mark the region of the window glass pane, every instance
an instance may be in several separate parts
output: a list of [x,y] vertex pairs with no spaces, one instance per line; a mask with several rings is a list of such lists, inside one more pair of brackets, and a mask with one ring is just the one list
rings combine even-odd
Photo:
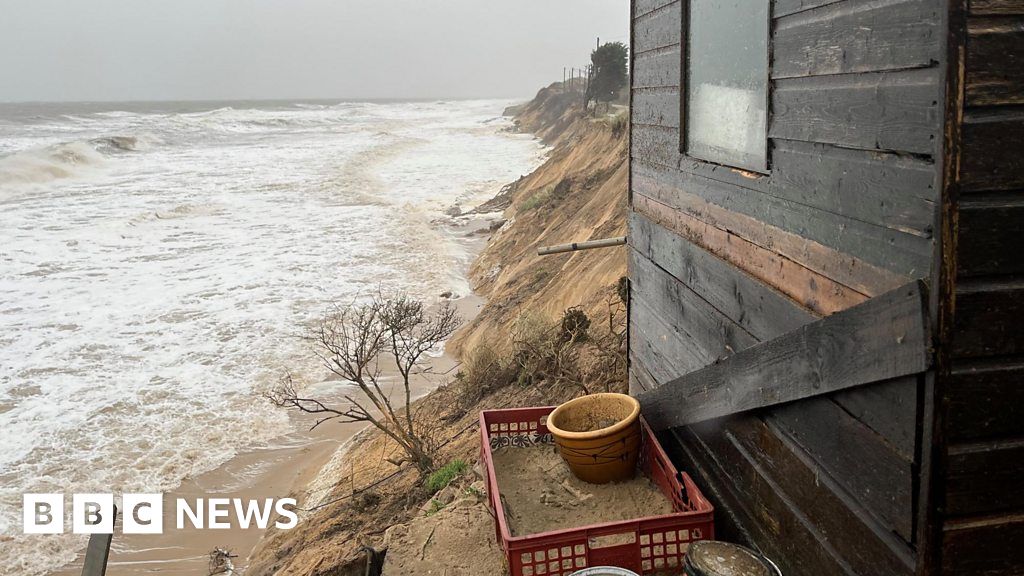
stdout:
[[767,166],[766,114],[768,62],[768,0],[690,0],[687,58],[686,113],[686,151],[688,155],[723,164],[763,171]]

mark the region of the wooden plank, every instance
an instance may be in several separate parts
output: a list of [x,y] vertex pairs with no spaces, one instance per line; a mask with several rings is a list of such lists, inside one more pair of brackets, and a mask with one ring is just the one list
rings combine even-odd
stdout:
[[866,296],[858,292],[777,253],[736,235],[726,226],[714,226],[637,193],[634,197],[634,209],[653,221],[736,266],[741,270],[772,286],[810,310],[822,315],[845,309],[864,301]]
[[712,254],[639,213],[630,213],[628,236],[635,249],[663,269],[682,281],[705,300],[761,340],[796,329],[819,318],[803,308],[785,295]]
[[771,100],[772,115],[769,131],[769,137],[835,144],[850,148],[899,151],[931,156],[936,154],[938,144],[941,140],[940,125],[941,75],[938,70],[929,68],[899,72],[783,79],[775,82]]
[[973,15],[1019,15],[1024,14],[1024,0],[969,0],[969,12]]
[[650,164],[677,169],[680,162],[683,157],[679,151],[679,132],[678,128],[652,125],[634,125],[632,127],[632,136],[630,140],[630,152],[633,159]]
[[677,1],[641,16],[633,19],[633,28],[632,49],[637,57],[647,51],[660,49],[679,44],[681,35],[681,2]]
[[767,192],[771,180],[769,176],[717,164],[683,155],[679,151],[679,129],[675,127],[645,126],[634,126],[634,136],[631,142],[631,153],[633,158],[650,166],[658,166],[682,171],[697,176],[746,189],[762,192]]
[[634,19],[662,8],[680,0],[634,0],[632,3],[632,13]]
[[774,0],[773,5],[773,17],[777,18],[813,9],[821,6],[825,6],[846,0]]
[[956,357],[1002,356],[1024,354],[1024,332],[1020,326],[1020,319],[1024,317],[1024,279],[1012,279],[992,281],[982,280],[961,281],[957,286],[953,341],[951,347],[951,354]]
[[960,181],[964,190],[1004,190],[1024,188],[1024,163],[1019,160],[1020,150],[1024,149],[1024,108],[993,108],[980,110],[970,110],[965,113],[962,127],[963,137]]
[[697,432],[697,428],[673,430],[687,454],[687,460],[700,468],[706,481],[699,486],[708,493],[715,495],[716,519],[723,513],[733,517],[740,533],[731,535],[736,540],[752,540],[751,544],[776,561],[786,576],[857,576],[856,572],[837,555],[833,548],[786,495],[784,486],[770,479],[748,453],[743,452],[719,429],[708,427]]
[[806,267],[865,294],[874,295],[899,286],[911,279],[926,276],[932,264],[933,243],[930,239],[870,224],[769,195],[759,194],[702,177],[634,162],[633,171],[633,193],[640,193],[761,246],[772,249]]
[[965,89],[967,106],[978,106],[1024,104],[1024,18],[973,18],[968,20],[968,30]]
[[949,516],[979,515],[1024,509],[1024,491],[1020,490],[1022,463],[1024,459],[1024,439],[1015,439],[1007,441],[990,441],[950,446],[946,482],[946,505]]
[[[913,461],[896,452],[880,436],[846,413],[835,403],[819,396],[779,407],[766,417],[768,421],[786,432],[824,469],[853,495],[857,503],[872,514],[885,526],[896,532],[906,541],[911,541],[913,536]],[[891,406],[887,412],[891,417],[899,418],[908,414]]]
[[959,361],[954,365],[947,391],[949,437],[951,441],[960,442],[1009,437],[1024,437],[1024,362],[1001,359],[981,362]]
[[[835,480],[850,481],[847,477],[821,473],[821,469],[796,456],[802,452],[801,445],[793,445],[788,435],[755,418],[731,419],[724,426],[727,436],[747,453],[812,523],[843,560],[861,574],[905,574],[913,571],[913,558],[906,544],[887,531],[878,530],[871,519],[866,517],[874,500],[897,495],[909,504],[911,500],[909,492],[912,486],[909,476],[910,465],[888,455],[871,454],[864,446],[842,444],[841,450],[850,462],[864,453],[865,459],[854,462],[859,468],[855,481],[862,483],[870,475],[876,482],[893,482],[866,498],[851,498],[849,487],[838,484]],[[855,428],[855,421],[841,417],[837,420]],[[835,431],[825,431],[824,436],[835,438],[839,434]],[[867,443],[877,448],[878,440],[867,437]],[[878,468],[864,471],[873,464]]]
[[1006,196],[984,197],[963,196],[960,203],[957,251],[957,272],[960,277],[1020,274],[1024,273],[1024,224],[1024,199],[1018,191]]
[[658,380],[662,382],[670,380],[681,374],[692,372],[712,362],[715,358],[710,358],[706,350],[691,336],[680,330],[678,326],[663,321],[653,307],[659,304],[650,305],[639,299],[631,313],[630,332],[631,346],[637,356]]
[[943,537],[942,568],[942,576],[1020,576],[1021,568],[1024,564],[1024,515],[1016,514],[1002,517],[966,520],[949,524],[945,527]]
[[635,355],[630,351],[630,367],[629,371],[630,385],[630,394],[635,395],[647,390],[657,387],[658,383],[639,357]]
[[937,169],[934,163],[895,154],[844,149],[827,145],[775,139],[772,153],[773,169],[769,194],[774,196],[864,222],[928,238],[932,237],[938,199]]
[[913,283],[769,341],[738,352],[725,360],[679,378],[639,397],[644,415],[653,429],[660,430],[813,397],[870,383],[922,372],[930,366],[929,338],[923,282]]
[[852,416],[885,439],[897,453],[909,461],[913,461],[916,454],[918,376],[908,376],[840,392],[831,396],[832,400]]
[[[92,534],[89,539],[85,557],[83,564],[82,576],[103,576],[106,572],[108,561],[111,542],[114,534]],[[112,512],[115,521],[118,512],[116,506]]]
[[635,57],[632,71],[633,75],[632,85],[633,89],[650,87],[671,86],[679,87],[680,83],[680,45],[678,44],[659,50],[649,51]]
[[[755,338],[703,299],[688,286],[661,269],[641,254],[631,249],[634,273],[630,281],[634,296],[649,307],[653,313],[651,320],[657,319],[674,330],[681,342],[678,353],[688,346],[696,349],[700,368],[757,342]],[[693,367],[679,370],[676,374],[683,374],[691,371]],[[668,341],[668,337],[663,337],[662,341]]]
[[829,74],[842,74],[928,67],[939,61],[940,47],[939,13],[932,0],[906,0],[891,2],[879,2],[872,0],[849,0],[780,19],[776,22],[772,39],[772,78],[785,78]]
[[634,89],[631,102],[633,123],[679,128],[679,90],[676,86],[652,88]]

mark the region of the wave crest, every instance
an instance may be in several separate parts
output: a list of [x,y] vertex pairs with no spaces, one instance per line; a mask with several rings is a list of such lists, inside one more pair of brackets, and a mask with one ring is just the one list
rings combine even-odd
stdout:
[[0,159],[0,185],[25,184],[38,184],[79,175],[104,162],[104,156],[87,142],[77,141],[18,152]]

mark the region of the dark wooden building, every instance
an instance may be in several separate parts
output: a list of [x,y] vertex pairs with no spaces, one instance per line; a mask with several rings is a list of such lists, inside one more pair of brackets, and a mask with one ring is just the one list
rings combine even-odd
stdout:
[[777,560],[786,576],[863,575],[1024,575],[1024,78],[1024,0],[632,0],[632,99],[629,248],[630,283],[630,387],[716,507],[719,536],[752,545]]

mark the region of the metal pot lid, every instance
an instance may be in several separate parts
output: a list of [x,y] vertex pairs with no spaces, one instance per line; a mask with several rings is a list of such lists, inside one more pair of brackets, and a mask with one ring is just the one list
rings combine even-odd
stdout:
[[744,547],[724,542],[704,540],[692,543],[687,551],[686,564],[695,571],[696,576],[773,576],[774,572],[758,554]]

